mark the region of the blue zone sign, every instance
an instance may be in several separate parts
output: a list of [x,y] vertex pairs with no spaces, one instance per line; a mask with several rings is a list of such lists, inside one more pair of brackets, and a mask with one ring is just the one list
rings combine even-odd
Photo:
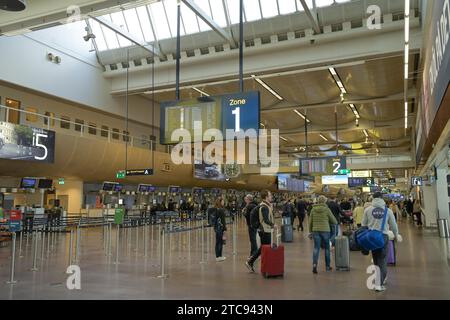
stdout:
[[225,134],[227,130],[233,130],[236,132],[242,132],[250,129],[259,130],[260,116],[260,96],[259,92],[250,92],[246,93],[242,93],[222,96],[222,111],[223,133]]

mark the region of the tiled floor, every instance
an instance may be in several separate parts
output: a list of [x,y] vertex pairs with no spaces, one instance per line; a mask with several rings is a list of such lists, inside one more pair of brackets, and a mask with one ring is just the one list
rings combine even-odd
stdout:
[[250,275],[243,264],[248,254],[249,248],[245,226],[239,221],[237,236],[237,256],[232,255],[232,238],[230,233],[224,254],[229,258],[224,262],[216,263],[214,259],[212,236],[205,246],[205,263],[201,265],[200,231],[174,234],[166,242],[166,263],[168,279],[159,279],[158,228],[153,230],[153,241],[149,241],[152,231],[148,228],[148,257],[144,258],[143,229],[140,228],[139,249],[136,253],[136,229],[121,233],[119,259],[120,264],[115,266],[115,228],[112,239],[112,257],[106,257],[103,247],[102,228],[83,230],[81,246],[81,290],[68,290],[66,286],[68,258],[69,237],[61,236],[57,239],[55,246],[50,252],[45,248],[43,261],[39,251],[37,263],[39,270],[34,272],[29,270],[32,266],[31,241],[23,241],[23,258],[17,258],[16,273],[17,284],[9,285],[4,282],[9,279],[10,248],[0,248],[0,299],[245,299],[450,299],[450,243],[446,240],[440,239],[434,231],[420,230],[405,221],[399,224],[405,241],[398,245],[398,266],[389,268],[388,290],[383,293],[376,293],[367,289],[366,283],[368,276],[366,269],[370,264],[370,257],[366,257],[357,252],[351,252],[351,271],[325,273],[322,253],[318,275],[311,274],[312,241],[307,238],[307,233],[296,232],[294,242],[286,245],[286,273],[283,279],[264,279],[259,273]]

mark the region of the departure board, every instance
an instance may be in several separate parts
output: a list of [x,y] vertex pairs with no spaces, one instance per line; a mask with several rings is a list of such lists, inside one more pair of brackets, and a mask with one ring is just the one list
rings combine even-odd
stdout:
[[346,158],[341,156],[339,157],[334,157],[312,158],[300,159],[300,175],[320,176],[325,175],[338,175],[339,170],[347,169],[346,162]]
[[[259,130],[260,116],[260,96],[258,91],[253,92],[239,93],[210,97],[202,97],[191,101],[165,102],[161,103],[161,125],[160,140],[161,144],[175,144],[179,142],[177,139],[172,139],[172,133],[177,129],[186,129],[190,134],[192,141],[199,141],[209,142],[215,139],[204,137],[205,131],[209,129],[217,129],[221,131],[225,139],[226,130],[229,129],[235,132],[245,131],[249,129]],[[199,131],[200,135],[196,137],[194,129]]]

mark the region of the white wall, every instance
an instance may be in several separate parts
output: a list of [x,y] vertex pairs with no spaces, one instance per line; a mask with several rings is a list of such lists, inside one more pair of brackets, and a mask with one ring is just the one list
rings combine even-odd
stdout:
[[67,211],[68,214],[79,214],[82,207],[83,199],[83,181],[79,180],[66,180],[64,185],[55,185],[56,192],[56,196],[57,200],[60,196],[68,196],[69,201]]
[[[125,105],[123,97],[114,97],[110,94],[111,90],[111,80],[103,78],[103,67],[97,63],[95,52],[89,52],[91,45],[83,40],[85,23],[80,22],[12,37],[0,37],[1,58],[0,63],[0,80],[34,90],[79,104],[121,116],[125,116]],[[129,114],[131,119],[149,122],[151,118],[150,100],[137,96],[132,96],[129,100],[130,110]],[[62,61],[59,65],[49,61],[45,58],[49,52],[61,57]]]

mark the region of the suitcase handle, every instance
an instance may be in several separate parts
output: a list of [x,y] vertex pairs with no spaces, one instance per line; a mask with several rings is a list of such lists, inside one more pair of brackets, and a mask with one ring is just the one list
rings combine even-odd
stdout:
[[280,243],[281,233],[279,232],[279,228],[272,228],[271,231],[271,247],[274,247],[274,230],[276,229],[277,232],[276,237],[276,247],[279,247]]

